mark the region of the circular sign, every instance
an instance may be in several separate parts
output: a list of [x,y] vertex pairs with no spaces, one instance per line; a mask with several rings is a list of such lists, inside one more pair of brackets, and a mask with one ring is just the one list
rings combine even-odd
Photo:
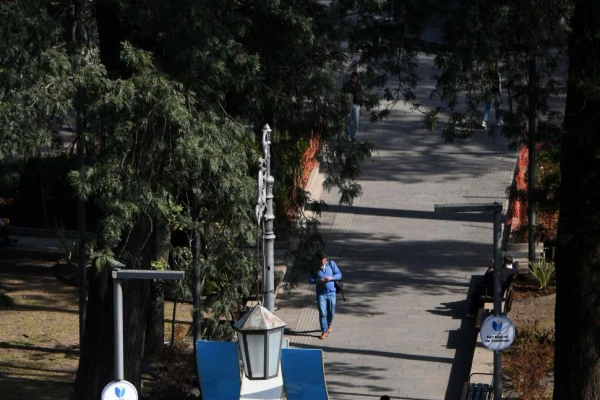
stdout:
[[511,346],[515,337],[515,327],[512,321],[506,316],[496,316],[492,315],[487,317],[483,323],[480,330],[480,335],[482,343],[486,348],[496,351],[504,350]]
[[138,394],[136,388],[129,382],[124,380],[122,381],[114,382],[110,382],[103,390],[101,396],[101,400],[138,400]]

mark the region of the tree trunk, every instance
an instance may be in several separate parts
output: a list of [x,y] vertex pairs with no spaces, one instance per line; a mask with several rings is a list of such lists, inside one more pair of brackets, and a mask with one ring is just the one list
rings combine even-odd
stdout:
[[174,301],[172,316],[171,323],[171,334],[170,345],[171,349],[174,345],[175,341],[175,330],[176,318],[178,299],[178,294],[176,293]]
[[536,60],[536,56],[531,56],[529,63],[529,73],[528,71],[529,81],[528,122],[528,156],[529,160],[527,174],[528,172],[527,198],[528,212],[528,260],[533,263],[536,259],[535,251],[536,243],[536,219],[535,200],[532,193],[535,193],[536,175],[536,160],[537,156],[536,149],[536,126],[537,122],[536,91],[540,89],[537,81]]
[[150,283],[148,318],[148,328],[146,332],[146,345],[144,355],[144,359],[149,360],[154,360],[158,358],[164,346],[164,283],[161,281],[155,281]]
[[597,2],[587,0],[576,3],[569,46],[569,77],[565,123],[565,132],[561,144],[561,187],[556,259],[557,285],[556,319],[555,381],[554,400],[595,400],[600,392],[600,320],[597,314],[600,309],[600,179],[598,173],[600,169],[600,137],[597,133],[599,120],[600,99],[597,93],[600,68],[596,55],[600,46],[600,21],[597,16],[600,8]]
[[[98,400],[104,386],[114,379],[114,322],[112,280],[109,270],[98,271],[90,283],[90,295],[84,336],[73,400]],[[123,282],[124,371],[126,380],[130,382],[137,388],[141,388],[141,369],[150,305],[148,301],[150,293],[150,285],[148,281],[131,280]],[[149,269],[152,261],[155,257],[156,242],[152,239],[156,233],[152,231],[152,223],[145,215],[140,217],[129,236],[129,241],[125,247],[130,255],[127,267],[131,269]]]
[[[85,330],[73,400],[99,400],[103,387],[114,379],[114,356],[113,287],[110,271],[106,270],[97,273],[90,283],[90,291]],[[139,389],[141,388],[142,362],[143,355],[156,356],[164,344],[164,301],[162,284],[151,285],[148,281],[130,280],[123,283],[124,341],[124,366],[125,378]],[[152,269],[152,261],[167,259],[169,249],[170,233],[167,227],[158,223],[147,214],[141,213],[133,227],[124,246],[122,261],[131,269]],[[120,58],[122,43],[125,39],[127,28],[126,23],[119,14],[120,4],[117,0],[97,0],[95,4],[95,14],[99,40],[100,59],[106,68],[109,76],[115,78],[123,78],[130,75]]]
[[[145,359],[157,359],[164,345],[164,282],[160,281],[155,281],[150,284],[148,323],[148,329],[146,333],[146,346],[144,356]],[[160,223],[155,236],[156,249],[155,260],[162,260],[167,264],[170,248],[170,231],[168,227]]]
[[81,348],[79,366],[76,378],[73,400],[94,400],[99,399],[102,388],[114,378],[114,337],[112,281],[107,274],[99,274],[95,273],[89,283],[87,310],[88,310],[83,338],[83,344]]

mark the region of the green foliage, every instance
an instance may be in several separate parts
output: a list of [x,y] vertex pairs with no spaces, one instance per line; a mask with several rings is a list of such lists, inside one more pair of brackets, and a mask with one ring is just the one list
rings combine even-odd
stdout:
[[431,132],[436,131],[439,125],[439,120],[438,118],[439,112],[438,108],[433,110],[427,111],[424,115],[422,119],[423,124],[426,129]]
[[[56,121],[64,118],[69,111],[71,102],[74,97],[74,86],[71,77],[71,64],[64,41],[62,27],[54,21],[49,13],[42,12],[47,6],[47,2],[32,0],[13,2],[3,2],[0,7],[0,86],[0,161],[13,154],[34,154],[39,152],[41,147],[51,145],[51,131]],[[46,8],[60,15],[65,4],[58,3]]]
[[340,137],[338,140],[329,142],[323,149],[324,157],[323,164],[328,168],[339,168],[339,174],[330,174],[326,175],[323,185],[326,190],[337,188],[340,193],[340,204],[344,204],[351,205],[355,199],[362,194],[362,187],[354,181],[361,176],[360,165],[366,161],[370,156],[373,148],[371,144],[367,142],[350,142],[344,137]]
[[[163,251],[170,252],[169,267],[192,271],[190,239],[195,231],[201,236],[200,261],[203,294],[213,322],[206,321],[212,335],[223,338],[231,336],[231,328],[221,321],[233,319],[242,298],[250,292],[255,266],[240,249],[254,244],[258,233],[253,219],[256,185],[254,174],[258,154],[256,140],[264,122],[274,127],[274,152],[280,156],[273,169],[277,184],[277,197],[302,205],[309,198],[305,192],[292,193],[290,187],[299,173],[300,156],[312,131],[320,131],[327,160],[328,187],[340,189],[342,202],[351,203],[362,191],[355,181],[360,175],[360,164],[369,157],[371,149],[367,143],[354,147],[340,142],[344,129],[336,77],[345,57],[338,44],[344,34],[342,18],[318,2],[312,0],[265,2],[244,1],[164,2],[153,0],[141,4],[106,1],[105,8],[73,9],[70,3],[56,2],[48,6],[38,0],[28,0],[0,4],[0,156],[34,153],[51,143],[53,130],[73,119],[77,87],[84,89],[84,137],[86,144],[86,172],[72,169],[66,181],[76,194],[98,209],[95,240],[95,272],[106,273],[115,258],[129,265],[160,268],[168,266]],[[71,38],[76,18],[81,17],[86,25],[88,44],[76,49]],[[172,234],[187,237],[187,242],[159,247]],[[257,136],[246,134],[243,124],[257,127]],[[179,294],[189,294],[189,287],[178,287]],[[113,7],[110,14],[101,11]]]
[[[449,119],[443,130],[444,137],[451,141],[463,134],[469,135],[478,126],[481,119],[480,112],[486,100],[500,101],[492,95],[492,89],[496,84],[496,80],[489,72],[498,63],[503,79],[502,87],[509,91],[509,103],[502,106],[505,125],[502,130],[503,134],[519,143],[527,140],[522,126],[530,117],[535,118],[549,114],[548,98],[564,92],[564,87],[555,79],[559,64],[564,60],[564,50],[567,43],[563,23],[571,10],[570,2],[557,0],[545,3],[544,8],[532,3],[497,3],[462,1],[449,6],[446,17],[445,43],[442,51],[437,53],[435,62],[440,72],[436,75],[437,83],[434,94],[446,104]],[[536,59],[533,77],[530,72],[531,59]]]
[[[419,37],[425,28],[428,19],[435,13],[430,1],[405,1],[393,0],[377,1],[365,0],[351,1],[343,0],[335,3],[339,13],[350,14],[346,20],[349,37],[349,49],[360,57],[352,66],[361,68],[361,82],[369,88],[377,87],[383,88],[382,99],[391,103],[384,109],[372,114],[372,121],[389,116],[389,110],[399,101],[409,104],[416,111],[420,106],[415,91],[418,81],[416,70],[418,63],[418,53],[423,50]],[[377,96],[369,96],[366,102],[367,109],[379,106]]]
[[530,272],[538,282],[540,286],[540,290],[544,289],[551,284],[555,276],[555,266],[553,262],[546,261],[544,258],[540,260],[536,260],[533,262],[530,261],[528,267]]
[[536,163],[536,187],[537,191],[534,197],[538,209],[547,213],[553,213],[557,212],[559,208],[558,197],[558,193],[560,186],[560,147],[556,144],[549,143],[538,152]]
[[[127,242],[141,217],[166,225],[169,230],[190,232],[197,229],[202,237],[202,273],[207,300],[204,305],[218,321],[220,315],[228,317],[248,290],[252,269],[246,257],[239,249],[254,239],[251,216],[256,183],[247,174],[251,160],[257,156],[242,128],[226,117],[211,112],[199,114],[195,107],[194,98],[178,83],[156,70],[150,54],[125,44],[122,49],[122,59],[132,76],[111,82],[103,75],[96,75],[86,92],[90,100],[86,115],[88,140],[99,144],[89,150],[88,167],[85,176],[74,170],[69,178],[79,194],[94,201],[105,212],[97,232],[100,252],[106,257],[98,259],[108,261],[116,248],[118,258],[130,264],[140,259],[143,248],[128,248]],[[188,277],[193,277],[189,253],[179,252],[176,265],[188,269]],[[164,261],[155,260],[154,264],[164,266]]]

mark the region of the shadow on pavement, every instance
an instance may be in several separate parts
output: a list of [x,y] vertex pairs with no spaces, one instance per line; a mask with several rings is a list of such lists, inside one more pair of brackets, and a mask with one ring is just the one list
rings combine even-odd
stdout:
[[[322,215],[329,212],[336,213],[345,213],[359,215],[368,215],[373,216],[418,219],[467,222],[492,223],[492,213],[437,213],[433,211],[410,210],[378,208],[374,207],[348,206],[332,205],[327,205],[326,209],[321,209]],[[305,208],[311,211],[317,207],[310,204]]]
[[[390,358],[398,358],[407,360],[422,361],[441,363],[453,363],[453,358],[431,356],[415,354],[410,354],[398,352],[393,352],[373,350],[359,349],[350,348],[328,347],[306,345],[298,343],[294,343],[294,347],[316,349],[324,349],[328,353],[341,353],[376,356]],[[333,364],[328,364],[328,369],[333,369],[329,366]]]
[[[320,336],[321,331],[318,329],[314,330],[296,331],[285,327],[284,331],[284,335],[295,336],[306,336],[310,337],[319,338]],[[295,343],[293,347],[298,347]]]

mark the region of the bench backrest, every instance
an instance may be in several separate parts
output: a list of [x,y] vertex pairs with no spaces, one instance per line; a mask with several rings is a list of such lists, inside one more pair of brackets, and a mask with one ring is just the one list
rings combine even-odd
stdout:
[[241,388],[241,379],[237,343],[233,342],[224,342],[202,341],[197,341],[197,365],[199,373],[202,394],[204,400],[239,400]]
[[322,353],[322,349],[303,349],[285,348],[281,350],[281,366],[285,388],[288,400],[327,400],[328,396],[324,373]]
[[492,390],[490,384],[474,383],[470,383],[468,389],[465,400],[486,400],[490,399],[491,391]]

